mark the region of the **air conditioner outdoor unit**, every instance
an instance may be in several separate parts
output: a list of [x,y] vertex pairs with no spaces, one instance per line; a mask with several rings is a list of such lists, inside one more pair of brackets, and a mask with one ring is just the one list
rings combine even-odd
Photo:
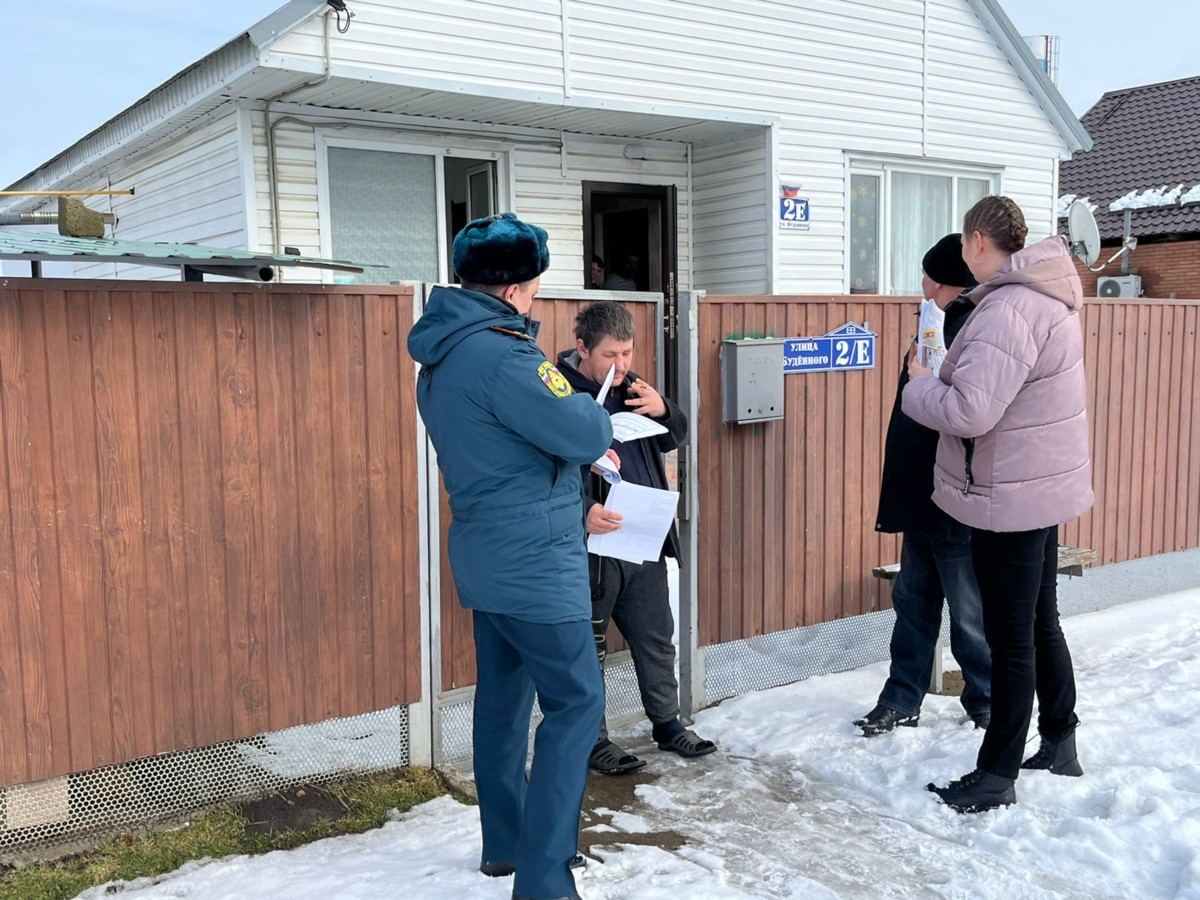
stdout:
[[1137,275],[1114,276],[1100,277],[1097,282],[1097,297],[1139,297],[1142,292],[1141,277]]

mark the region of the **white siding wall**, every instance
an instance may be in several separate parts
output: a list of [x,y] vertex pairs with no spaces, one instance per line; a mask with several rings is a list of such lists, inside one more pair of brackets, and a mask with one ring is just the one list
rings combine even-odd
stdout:
[[583,228],[582,205],[582,181],[613,182],[643,185],[673,185],[677,188],[678,254],[678,284],[680,289],[689,289],[688,228],[690,201],[687,188],[686,145],[669,142],[635,142],[647,152],[644,160],[625,160],[623,153],[626,142],[566,135],[561,156],[558,148],[518,146],[514,152],[516,171],[516,212],[523,217],[546,228],[550,234],[551,268],[543,279],[544,289],[579,289],[584,287]]
[[[929,0],[928,18],[923,0],[794,0],[790,2],[690,0],[570,0],[570,93],[614,104],[656,102],[676,109],[689,107],[780,116],[777,180],[799,185],[811,204],[811,231],[779,231],[775,292],[839,292],[844,289],[845,161],[848,154],[863,153],[1002,167],[1003,187],[1026,209],[1034,236],[1048,234],[1053,225],[1051,202],[1054,161],[1066,148],[991,37],[962,0]],[[762,213],[773,229],[775,210],[763,203]],[[699,243],[695,271],[706,271]]]
[[[90,198],[87,205],[100,212],[114,212],[118,219],[116,229],[105,232],[110,236],[127,240],[193,242],[216,247],[239,248],[246,247],[245,214],[238,151],[237,117],[231,104],[214,116],[148,152],[108,168],[106,175],[114,188],[134,186],[135,195]],[[164,280],[180,280],[178,268],[115,266],[109,262],[75,266],[75,274],[80,277]]]
[[[546,143],[514,142],[509,157],[516,174],[515,212],[549,230],[552,265],[543,282],[550,289],[578,289],[583,287],[582,181],[593,181],[653,185],[676,185],[678,197],[679,285],[687,290],[689,201],[685,144],[661,141],[637,141],[646,151],[646,160],[625,160],[623,152],[628,141],[563,135],[564,150],[548,138]],[[286,121],[276,129],[276,154],[280,202],[281,244],[296,247],[305,255],[321,255],[321,226],[318,195],[315,131],[311,126]],[[261,113],[252,113],[256,194],[257,245],[250,249],[270,249],[272,242],[266,147]],[[459,147],[469,152],[472,143],[469,138],[430,138],[425,131],[405,131],[404,127],[386,128],[377,120],[369,130],[354,128],[351,118],[338,133],[378,141],[386,138],[407,143]],[[505,139],[503,129],[497,129],[487,147]],[[284,270],[283,280],[313,277]],[[321,111],[320,118],[329,120],[329,112]]]
[[[486,96],[718,118],[723,111],[778,118],[774,150],[757,146],[757,140],[694,148],[694,197],[687,197],[686,149],[681,143],[647,142],[647,161],[624,160],[620,150],[627,141],[565,135],[566,149],[518,143],[513,151],[516,211],[550,229],[554,262],[547,287],[579,287],[583,270],[580,181],[595,180],[676,185],[680,191],[679,242],[681,287],[692,270],[695,286],[715,291],[839,292],[845,289],[846,159],[866,155],[989,170],[1025,209],[1033,238],[1052,232],[1054,171],[1065,145],[966,0],[662,0],[475,0],[360,2],[349,34],[332,36],[336,74]],[[311,130],[285,124],[278,132],[283,242],[311,254],[320,250],[314,143]],[[270,48],[268,64],[322,69],[322,17],[314,17]],[[792,183],[811,204],[809,231],[778,231],[769,184]],[[270,247],[264,146],[259,115],[254,114],[258,247]],[[563,65],[564,10],[569,57]],[[482,101],[476,116],[487,121],[487,101]]]
[[930,5],[929,56],[928,153],[933,156],[970,159],[1003,167],[1003,190],[1019,201],[1030,227],[1030,239],[1039,239],[1056,231],[1055,204],[1056,158],[1046,152],[1061,143],[1057,132],[1022,85],[1009,63],[970,10],[956,0],[932,0]]
[[[563,98],[562,0],[438,0],[382,2],[355,1],[351,6],[356,16],[345,36],[333,31],[333,53],[338,67],[385,73],[389,79],[405,84],[434,86],[443,85],[448,89],[497,96],[508,90],[532,92],[550,100]],[[311,67],[323,67],[323,16],[314,17],[271,46],[270,57],[285,65],[305,60]]]
[[694,282],[696,287],[712,293],[766,293],[769,289],[768,274],[770,267],[769,217],[764,214],[764,205],[769,202],[768,183],[769,132],[753,138],[724,144],[697,147],[693,158],[694,232]]

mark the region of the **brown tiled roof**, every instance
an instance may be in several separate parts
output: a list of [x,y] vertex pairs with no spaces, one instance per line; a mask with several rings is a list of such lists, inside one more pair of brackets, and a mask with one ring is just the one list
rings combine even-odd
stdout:
[[[1097,204],[1095,212],[1102,239],[1119,238],[1123,232],[1123,212],[1109,212],[1108,205],[1132,190],[1140,191],[1183,184],[1185,192],[1200,182],[1200,76],[1106,93],[1080,120],[1094,140],[1093,149],[1074,153],[1074,158],[1061,164],[1059,195],[1073,194]],[[1183,205],[1132,210],[1132,233],[1139,238],[1184,233],[1200,233],[1200,202]]]

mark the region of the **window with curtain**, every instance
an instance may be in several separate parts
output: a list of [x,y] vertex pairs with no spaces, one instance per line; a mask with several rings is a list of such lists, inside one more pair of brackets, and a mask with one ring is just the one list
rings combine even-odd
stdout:
[[849,293],[879,294],[879,225],[880,177],[876,175],[851,175]]
[[928,248],[945,234],[960,230],[964,214],[975,202],[993,192],[995,183],[992,176],[978,173],[958,173],[942,170],[919,171],[907,164],[867,163],[865,171],[856,169],[850,176],[847,280],[849,293],[921,294],[921,259]]
[[436,164],[434,155],[359,149],[331,146],[327,151],[332,257],[374,265],[352,280],[360,283],[383,284],[403,280],[437,281],[439,277]]

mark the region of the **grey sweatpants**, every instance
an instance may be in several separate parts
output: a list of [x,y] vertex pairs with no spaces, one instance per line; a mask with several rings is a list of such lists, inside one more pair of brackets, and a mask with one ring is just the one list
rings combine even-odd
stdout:
[[[607,652],[607,630],[610,619],[615,622],[630,648],[644,711],[653,724],[667,723],[679,717],[678,684],[675,673],[674,621],[670,607],[666,565],[663,560],[638,564],[601,556],[598,582],[592,585],[592,624],[598,657],[602,668]],[[607,738],[607,723],[602,719],[600,738]]]

